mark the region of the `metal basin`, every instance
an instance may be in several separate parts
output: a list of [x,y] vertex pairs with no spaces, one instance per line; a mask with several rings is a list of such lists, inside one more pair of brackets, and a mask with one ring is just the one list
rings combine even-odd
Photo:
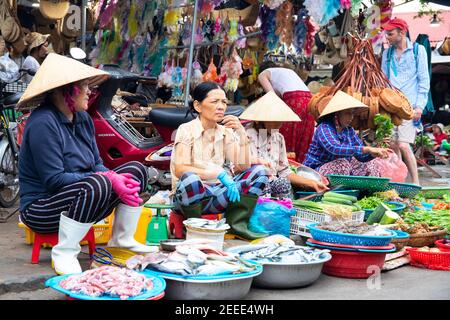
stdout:
[[258,263],[256,270],[242,274],[217,276],[193,276],[187,277],[155,271],[147,270],[143,272],[159,276],[164,278],[166,282],[165,298],[175,300],[236,300],[244,298],[249,292],[254,278],[262,273],[262,266]]
[[298,175],[305,178],[311,179],[317,182],[322,182],[322,178],[320,174],[316,171],[308,167],[301,165],[303,166],[298,167],[296,172],[297,174]]
[[[325,258],[317,262],[291,264],[293,263],[285,263],[265,262],[255,261],[263,265],[263,272],[254,279],[253,284],[254,286],[262,288],[281,289],[295,288],[308,286],[316,281],[321,274],[322,268],[325,262],[331,260],[331,254],[325,253]],[[240,247],[234,247],[228,251],[238,253],[240,248],[247,248],[250,246],[244,246]]]

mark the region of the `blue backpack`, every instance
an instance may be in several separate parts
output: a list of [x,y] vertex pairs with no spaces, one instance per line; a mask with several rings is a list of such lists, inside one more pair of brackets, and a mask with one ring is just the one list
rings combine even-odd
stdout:
[[[394,55],[394,47],[392,46],[390,46],[387,53],[387,78],[390,79],[390,73],[391,67],[390,69],[393,53]],[[417,59],[419,44],[415,43],[413,45],[413,52],[416,64],[416,71],[418,67],[418,57]],[[397,76],[397,70],[394,62],[393,67],[394,75]]]

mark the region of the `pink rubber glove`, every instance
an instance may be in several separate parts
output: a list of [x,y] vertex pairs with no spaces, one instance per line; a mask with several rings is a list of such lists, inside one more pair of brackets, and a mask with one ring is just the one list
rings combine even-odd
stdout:
[[99,174],[106,176],[111,181],[112,187],[114,191],[122,201],[124,203],[131,206],[139,206],[143,201],[138,194],[140,190],[140,183],[132,178],[133,177],[131,174],[127,173],[120,174],[113,171],[108,171],[106,172],[96,172]]

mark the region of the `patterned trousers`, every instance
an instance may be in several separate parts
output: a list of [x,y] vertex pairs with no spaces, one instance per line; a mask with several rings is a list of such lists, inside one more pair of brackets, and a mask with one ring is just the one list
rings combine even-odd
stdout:
[[[69,218],[82,223],[88,223],[97,222],[109,216],[114,208],[120,203],[120,199],[113,190],[110,180],[106,177],[96,173],[84,178],[77,182],[64,187],[57,193],[47,198],[39,199],[33,202],[20,216],[22,222],[35,232],[42,233],[53,233],[58,232],[61,212],[66,211]],[[142,163],[135,161],[123,164],[113,170],[118,173],[130,173],[134,179],[140,182],[140,192],[144,192],[147,188],[148,174],[147,168]]]
[[[208,185],[203,183],[198,175],[191,172],[186,172],[179,180],[177,184],[175,194],[173,198],[173,202],[175,206],[175,211],[180,212],[182,206],[187,206],[195,204],[207,198],[209,202],[203,208],[202,213],[223,213],[227,206],[229,201],[227,194],[227,188],[221,183],[213,185]],[[261,195],[268,184],[268,173],[264,166],[258,165],[254,166],[232,178],[237,184],[239,192],[243,194],[249,194],[257,196]]]
[[328,174],[348,175],[359,176],[367,176],[380,177],[381,175],[380,170],[377,165],[373,160],[366,162],[360,162],[354,157],[350,160],[343,158],[332,161],[321,166],[317,171],[324,176]]

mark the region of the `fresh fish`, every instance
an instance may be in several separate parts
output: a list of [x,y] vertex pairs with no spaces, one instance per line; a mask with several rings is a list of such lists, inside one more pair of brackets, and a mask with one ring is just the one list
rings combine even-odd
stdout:
[[186,264],[181,262],[175,261],[166,261],[159,264],[152,265],[152,268],[153,267],[158,270],[163,272],[176,274],[185,275],[191,275],[193,272],[191,268]]
[[218,275],[234,273],[240,270],[240,269],[239,265],[227,263],[222,261],[213,260],[211,261],[208,260],[205,265],[200,266],[197,270],[197,275]]
[[126,266],[127,268],[132,270],[136,269],[141,265],[144,260],[144,256],[140,255],[136,255],[130,258],[126,261]]

